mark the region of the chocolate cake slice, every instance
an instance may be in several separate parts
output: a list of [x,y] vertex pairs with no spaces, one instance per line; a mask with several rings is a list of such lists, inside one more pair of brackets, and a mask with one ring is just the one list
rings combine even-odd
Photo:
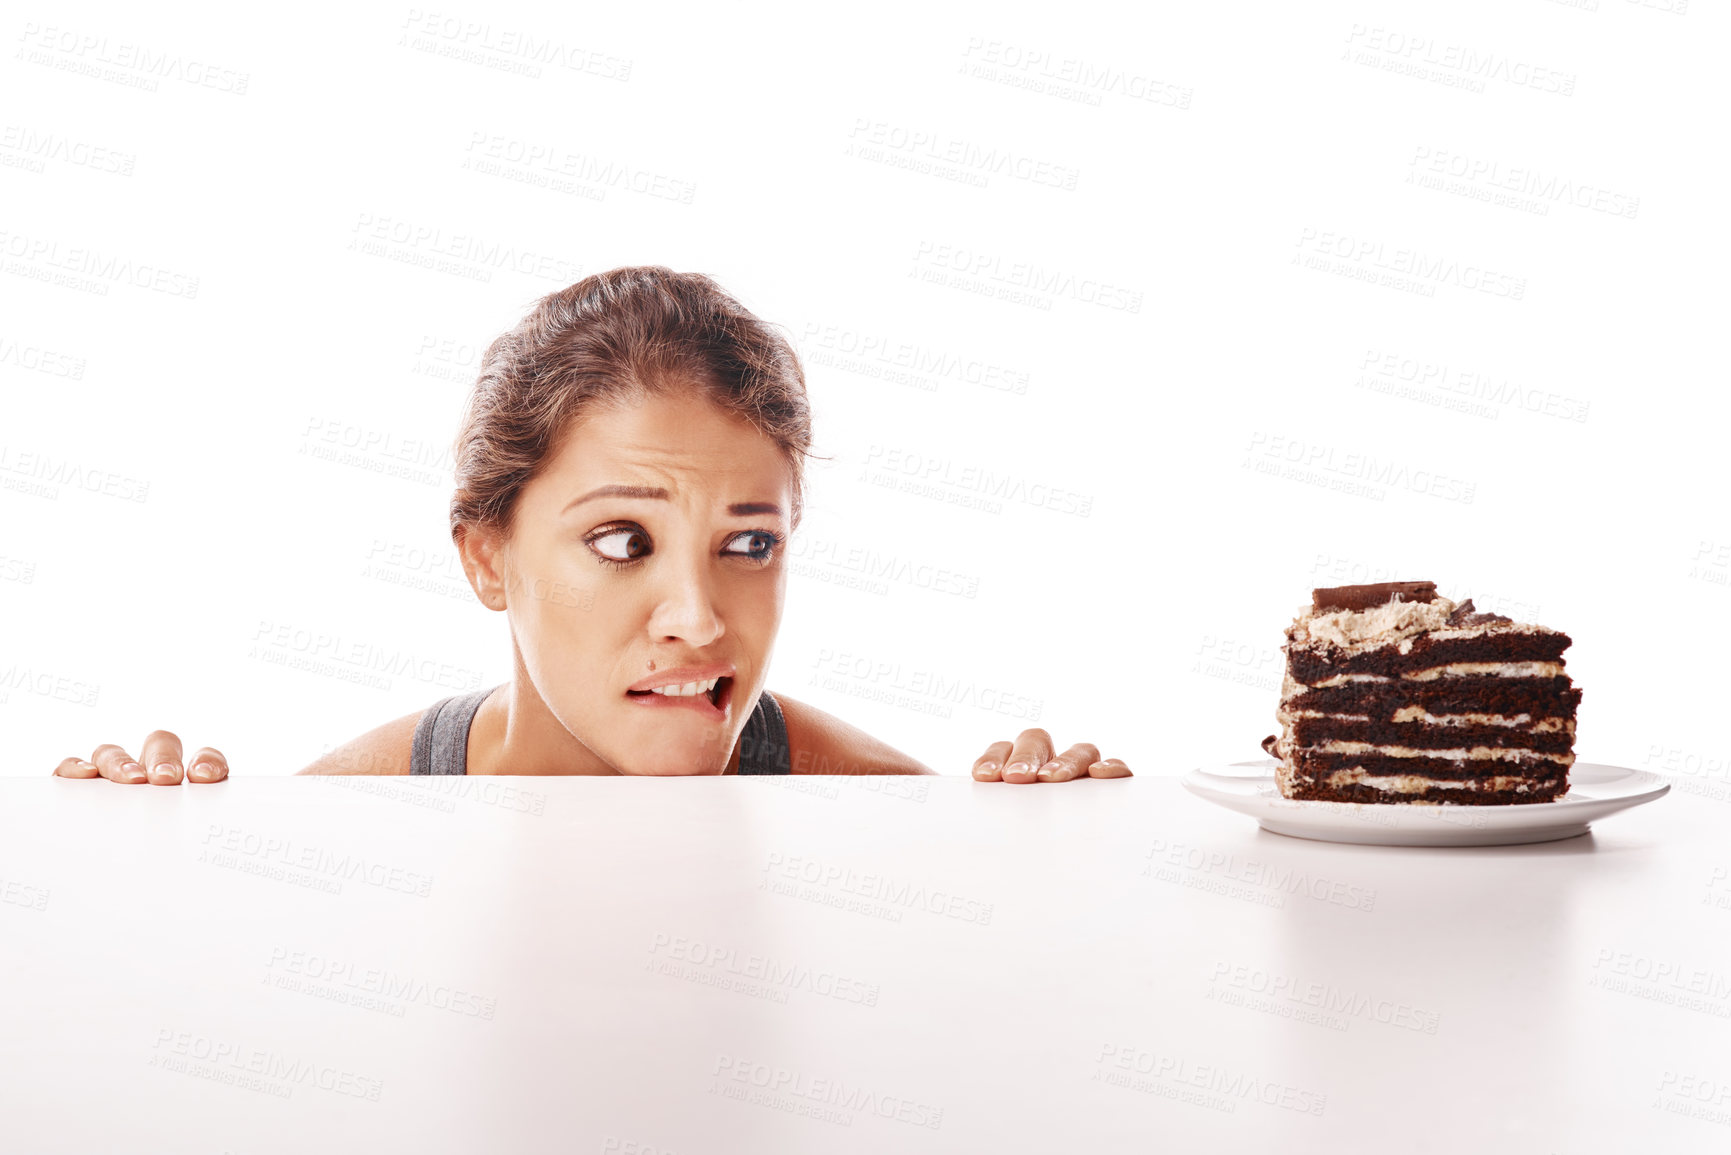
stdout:
[[1562,655],[1572,638],[1553,629],[1476,611],[1472,603],[1439,596],[1432,582],[1392,582],[1313,590],[1313,602],[1286,628],[1286,673],[1276,718],[1283,730],[1263,741],[1264,749],[1280,761],[1275,775],[1282,796],[1293,799],[1380,803],[1508,804],[1551,801],[1568,789],[1580,693],[1565,671]]

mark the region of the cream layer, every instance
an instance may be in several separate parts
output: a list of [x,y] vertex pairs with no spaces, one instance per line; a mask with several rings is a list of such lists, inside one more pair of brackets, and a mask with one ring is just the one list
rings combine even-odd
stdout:
[[1290,639],[1301,645],[1318,644],[1335,647],[1353,655],[1392,645],[1402,653],[1410,653],[1414,639],[1423,633],[1441,641],[1508,633],[1530,635],[1558,633],[1549,627],[1506,620],[1451,626],[1447,620],[1459,604],[1440,595],[1430,602],[1392,602],[1365,609],[1319,612],[1311,607],[1302,608],[1289,628]]
[[1315,753],[1372,755],[1396,758],[1428,757],[1456,761],[1552,762],[1565,767],[1573,764],[1574,753],[1542,753],[1523,748],[1489,747],[1484,746],[1452,749],[1428,749],[1340,740],[1331,740],[1299,749]]
[[1374,789],[1392,793],[1419,793],[1432,788],[1450,790],[1487,791],[1513,790],[1518,793],[1527,792],[1536,783],[1532,778],[1498,776],[1472,781],[1445,780],[1416,775],[1369,776],[1361,769],[1334,771],[1327,777],[1326,785],[1335,787],[1351,785],[1367,785]]
[[[1431,725],[1452,726],[1487,725],[1515,728],[1526,727],[1529,733],[1542,733],[1572,731],[1573,719],[1562,717],[1549,717],[1535,720],[1528,712],[1512,716],[1490,713],[1472,713],[1433,715],[1422,706],[1410,705],[1399,709],[1392,715],[1392,721],[1398,723],[1420,722]],[[1356,718],[1356,715],[1331,715],[1306,711],[1302,716]]]
[[[1478,676],[1552,678],[1564,674],[1564,662],[1462,662],[1402,673],[1398,678],[1381,675],[1354,673],[1336,675],[1313,684],[1307,688],[1330,688],[1353,683],[1393,683],[1401,681],[1430,681],[1445,677],[1463,677]],[[1293,687],[1305,687],[1303,683],[1291,680]]]
[[1361,610],[1347,610],[1319,613],[1312,609],[1302,610],[1291,627],[1294,640],[1303,644],[1313,640],[1356,652],[1387,645],[1418,634],[1437,630],[1445,626],[1449,616],[1457,606],[1455,602],[1440,596],[1429,602],[1392,602]]
[[[1550,717],[1534,720],[1530,714],[1524,713],[1513,716],[1489,713],[1472,713],[1433,715],[1420,706],[1412,705],[1398,709],[1389,720],[1395,723],[1421,723],[1434,726],[1457,727],[1480,725],[1522,728],[1531,733],[1573,732],[1573,720],[1565,717]],[[1284,704],[1276,710],[1276,720],[1284,725],[1298,718],[1322,718],[1344,721],[1367,722],[1374,720],[1368,714],[1288,709]]]
[[1407,672],[1401,675],[1402,680],[1427,681],[1443,677],[1477,676],[1554,678],[1564,673],[1564,662],[1464,662],[1449,664],[1424,670]]

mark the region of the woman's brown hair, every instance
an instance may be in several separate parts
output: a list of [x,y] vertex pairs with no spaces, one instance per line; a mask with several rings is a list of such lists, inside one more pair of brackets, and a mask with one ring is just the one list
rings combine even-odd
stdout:
[[451,533],[459,543],[468,529],[480,526],[508,529],[520,491],[554,453],[574,418],[596,406],[633,400],[648,392],[691,391],[745,420],[782,447],[794,475],[790,523],[797,527],[802,507],[803,464],[811,446],[811,418],[802,368],[789,341],[775,328],[759,319],[707,276],[655,266],[635,266],[601,272],[542,298],[521,322],[489,345],[454,445],[456,488],[450,507]]

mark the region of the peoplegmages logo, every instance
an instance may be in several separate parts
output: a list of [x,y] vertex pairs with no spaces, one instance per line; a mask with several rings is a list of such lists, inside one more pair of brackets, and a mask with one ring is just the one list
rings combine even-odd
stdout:
[[1140,1046],[1134,1042],[1101,1043],[1090,1081],[1228,1114],[1236,1114],[1241,1105],[1254,1105],[1314,1116],[1324,1114],[1328,1097],[1318,1091],[1197,1058]]
[[36,129],[10,122],[0,126],[0,168],[44,174],[49,164],[127,178],[133,175],[138,160],[135,154],[84,139],[55,132]]
[[396,45],[415,52],[531,79],[560,74],[581,75],[621,83],[629,81],[634,62],[594,47],[528,29],[410,7],[401,22]]
[[363,854],[306,843],[225,824],[208,823],[197,861],[206,865],[330,894],[341,894],[345,882],[356,882],[383,890],[420,898],[430,897],[434,876],[396,864],[369,858]]
[[0,364],[59,380],[82,381],[87,363],[84,357],[43,347],[34,343],[0,335]]
[[769,893],[883,921],[900,923],[908,911],[916,911],[974,926],[989,926],[996,904],[923,881],[883,874],[809,856],[773,851],[767,857],[758,888]]
[[28,558],[11,558],[0,553],[0,582],[16,582],[20,585],[33,585],[36,581],[36,562]]
[[1290,265],[1421,296],[1434,297],[1439,286],[1516,302],[1523,301],[1528,278],[1456,258],[1429,254],[1415,248],[1390,244],[1380,239],[1306,226],[1302,228]]
[[1651,1107],[1669,1114],[1716,1124],[1725,1127],[1731,1127],[1731,1076],[1705,1074],[1697,1071],[1668,1068],[1660,1075]]
[[547,794],[513,785],[507,775],[434,775],[410,777],[409,757],[371,753],[331,757],[329,746],[320,755],[331,760],[337,768],[332,772],[313,776],[311,780],[324,788],[365,795],[426,811],[456,814],[459,802],[494,812],[509,812],[538,818],[545,814]]
[[418,653],[342,635],[326,628],[305,626],[299,623],[260,619],[250,641],[247,657],[261,662],[379,690],[391,690],[399,676],[455,694],[479,688],[482,682],[482,672]]
[[802,359],[807,365],[834,369],[923,392],[936,392],[945,387],[974,387],[999,396],[1026,397],[1032,375],[1027,370],[974,355],[963,354],[924,343],[902,340],[880,332],[813,321],[805,324],[801,335]]
[[695,985],[786,1005],[795,994],[865,1008],[877,1007],[881,987],[848,973],[689,936],[657,931],[652,938],[644,970]]
[[[389,539],[373,538],[362,564],[360,576],[404,589],[422,592],[468,605],[478,601],[455,549],[449,546],[429,547]],[[565,581],[513,571],[514,583],[508,587],[509,599],[541,602],[586,611],[594,609],[595,596],[592,588],[574,586]]]
[[1605,946],[1596,952],[1587,981],[1589,987],[1720,1019],[1731,1019],[1731,974],[1693,964],[1680,958],[1656,956]]
[[1062,191],[1075,191],[1080,173],[1076,168],[999,145],[987,146],[929,127],[914,127],[871,117],[855,117],[842,154],[859,161],[974,187],[987,188],[994,177]]
[[1489,83],[1497,83],[1565,97],[1573,95],[1577,79],[1576,74],[1541,65],[1508,54],[1373,25],[1354,23],[1346,36],[1346,45],[1340,60],[1464,91],[1482,94]]
[[1731,912],[1731,863],[1716,863],[1709,870],[1701,904],[1721,911]]
[[495,1018],[498,1000],[495,995],[475,993],[449,983],[430,981],[421,975],[400,973],[389,967],[370,965],[318,952],[278,945],[271,947],[262,983],[274,989],[395,1018],[404,1018],[412,1007],[490,1023]]
[[977,597],[981,579],[977,573],[961,572],[922,558],[882,552],[822,535],[798,533],[789,544],[786,554],[793,574],[839,588],[853,589],[878,596],[887,596],[894,588],[972,600]]
[[43,912],[47,910],[51,894],[50,888],[22,882],[16,879],[0,877],[0,903],[28,910]]
[[1048,479],[1031,478],[941,454],[908,447],[873,442],[867,448],[857,480],[876,487],[991,514],[1001,514],[1008,505],[1018,505],[1047,512],[1085,518],[1091,514],[1094,496]]
[[1248,964],[1214,960],[1204,998],[1214,1002],[1338,1031],[1349,1031],[1355,1021],[1376,1024],[1408,1032],[1435,1036],[1440,1026],[1441,1012],[1417,1006],[1401,999]]
[[0,582],[16,583],[23,585],[33,584],[36,576],[38,564],[35,560],[13,557],[0,553]]
[[115,252],[43,236],[0,229],[0,267],[6,274],[44,285],[105,297],[116,284],[183,300],[197,299],[200,286],[199,278],[187,272]]
[[1143,291],[1133,290],[1093,277],[1021,260],[1007,259],[1002,255],[966,246],[925,239],[918,241],[908,277],[933,286],[949,288],[1002,302],[1050,312],[1060,300],[1133,315],[1141,312]]
[[286,1099],[301,1089],[312,1089],[377,1103],[382,1095],[383,1079],[236,1040],[165,1027],[158,1030],[147,1063],[150,1068]]
[[143,504],[148,498],[152,482],[47,453],[0,443],[0,490],[53,501],[59,500],[62,487],[123,501]]
[[[884,773],[881,764],[869,761],[834,759],[805,749],[795,755],[790,773],[764,775],[759,780],[764,787],[832,801],[848,796],[870,795],[923,804],[930,796],[930,776]],[[748,755],[748,742],[741,738],[742,758]]]
[[1217,679],[1248,687],[1264,694],[1277,694],[1281,690],[1284,672],[1284,663],[1280,652],[1273,646],[1247,642],[1212,634],[1204,634],[1193,655],[1190,673]]
[[1664,775],[1678,792],[1718,802],[1731,802],[1731,753],[1713,755],[1663,743],[1650,745],[1641,765],[1648,771]]
[[507,271],[538,280],[554,282],[564,287],[580,278],[582,267],[567,258],[474,234],[408,220],[391,215],[361,212],[350,230],[347,251],[463,279],[491,283],[496,272]]
[[455,462],[451,446],[445,441],[401,436],[397,431],[366,427],[340,418],[309,416],[306,421],[298,454],[324,462],[435,487],[448,486],[454,474]]
[[1285,909],[1289,898],[1295,897],[1367,914],[1374,913],[1377,891],[1354,881],[1322,874],[1297,866],[1245,857],[1235,852],[1163,838],[1154,840],[1139,872],[1142,877],[1274,909]]
[[429,548],[410,543],[375,537],[363,560],[360,576],[406,589],[416,590],[468,604],[477,600],[455,550],[449,547]]
[[244,96],[247,92],[251,74],[168,49],[141,44],[107,34],[28,21],[17,38],[20,46],[13,59],[71,74],[96,79],[138,91],[157,92],[167,82],[227,95]]
[[1731,538],[1719,540],[1702,538],[1698,541],[1691,559],[1688,575],[1691,579],[1724,589],[1731,588]]
[[887,1094],[840,1077],[822,1076],[734,1054],[719,1055],[711,1073],[710,1094],[840,1126],[851,1126],[856,1118],[875,1119],[934,1130],[941,1129],[945,1108],[900,1095]]
[[880,654],[822,647],[814,654],[807,684],[838,693],[937,717],[950,718],[957,706],[1036,724],[1043,711],[1044,701],[1001,684],[911,664]]
[[486,346],[427,334],[420,338],[414,359],[409,370],[411,374],[459,384],[466,388],[473,385],[477,378]]
[[1653,12],[1676,16],[1683,16],[1687,14],[1690,0],[1625,0],[1625,4],[1642,8]]
[[1505,413],[1517,412],[1579,424],[1586,422],[1591,402],[1542,388],[1520,385],[1505,374],[1462,365],[1453,365],[1443,359],[1411,355],[1372,346],[1363,352],[1352,387],[1481,419],[1496,420]]
[[1472,504],[1476,495],[1477,482],[1356,451],[1268,431],[1252,432],[1241,468],[1276,479],[1305,484],[1372,501],[1384,501],[1390,492],[1402,490],[1435,500]]
[[1548,217],[1553,206],[1562,205],[1633,221],[1639,209],[1641,198],[1526,166],[1510,165],[1495,159],[1471,156],[1455,151],[1420,143],[1411,159],[1405,183],[1531,214]]
[[957,72],[967,77],[1068,102],[1100,108],[1109,96],[1116,101],[1145,104],[1177,111],[1190,109],[1194,89],[1150,72],[1100,62],[1006,40],[977,36],[968,38]]
[[498,179],[593,201],[604,201],[610,192],[626,192],[652,200],[687,205],[693,204],[696,182],[618,160],[570,150],[552,141],[532,141],[501,133],[475,131],[471,132],[460,169]]
[[57,701],[77,706],[92,707],[97,705],[101,690],[100,686],[87,682],[76,676],[38,667],[25,662],[14,661],[0,671],[0,704],[10,703],[14,694],[26,694],[49,701]]
[[631,1138],[612,1135],[605,1135],[602,1139],[599,1155],[691,1155],[686,1149],[676,1150],[667,1146]]

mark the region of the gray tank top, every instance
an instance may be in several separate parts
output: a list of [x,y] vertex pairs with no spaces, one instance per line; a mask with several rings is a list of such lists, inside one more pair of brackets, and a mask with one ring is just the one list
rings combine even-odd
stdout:
[[[501,687],[497,686],[449,697],[427,708],[418,720],[412,743],[410,773],[414,775],[466,775],[466,756],[468,735],[474,716],[485,699]],[[741,733],[738,774],[791,774],[791,758],[783,714],[777,700],[765,689]]]

